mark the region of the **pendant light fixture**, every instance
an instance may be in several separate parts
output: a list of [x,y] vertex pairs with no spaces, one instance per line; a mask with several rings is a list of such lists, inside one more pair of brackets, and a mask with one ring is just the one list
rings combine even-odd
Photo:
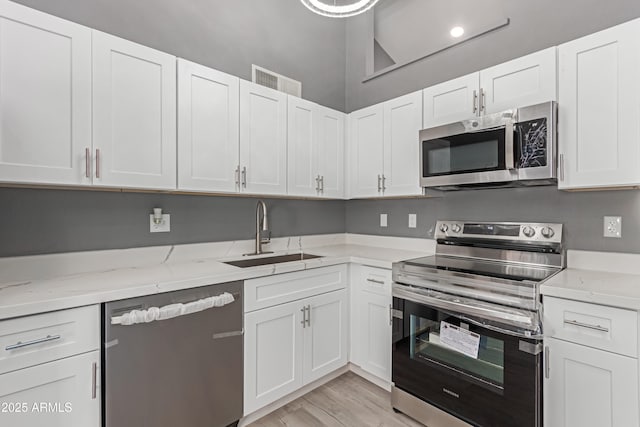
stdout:
[[304,5],[312,11],[318,14],[329,17],[341,18],[353,16],[365,12],[373,7],[379,0],[300,0]]

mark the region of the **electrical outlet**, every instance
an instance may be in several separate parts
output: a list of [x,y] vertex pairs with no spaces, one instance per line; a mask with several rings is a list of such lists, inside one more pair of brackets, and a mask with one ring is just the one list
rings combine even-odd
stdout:
[[408,227],[411,228],[416,228],[417,226],[417,215],[415,214],[409,214],[408,217]]
[[150,233],[166,232],[170,232],[170,214],[162,214],[162,220],[159,225],[155,223],[153,214],[150,214]]
[[604,216],[604,237],[622,238],[621,237],[622,217],[616,216]]
[[386,214],[380,214],[380,227],[387,227],[388,225],[388,215]]

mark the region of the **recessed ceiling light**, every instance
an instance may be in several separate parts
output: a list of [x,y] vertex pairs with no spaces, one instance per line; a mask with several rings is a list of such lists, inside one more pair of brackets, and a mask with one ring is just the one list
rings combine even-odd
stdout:
[[450,32],[451,36],[455,38],[457,38],[461,37],[464,33],[465,32],[463,27],[457,26],[453,28],[452,28]]

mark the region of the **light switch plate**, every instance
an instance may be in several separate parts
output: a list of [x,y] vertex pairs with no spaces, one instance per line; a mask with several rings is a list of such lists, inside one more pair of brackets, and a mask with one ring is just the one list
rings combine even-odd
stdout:
[[417,226],[417,215],[415,214],[409,214],[408,217],[408,227],[411,228],[416,228]]
[[622,217],[618,216],[604,216],[604,237],[621,238]]
[[386,214],[380,214],[380,227],[387,227],[388,225],[388,215]]
[[153,214],[149,214],[150,220],[150,233],[166,232],[170,232],[170,214],[163,214],[162,217],[162,222],[159,224],[155,224],[154,221]]

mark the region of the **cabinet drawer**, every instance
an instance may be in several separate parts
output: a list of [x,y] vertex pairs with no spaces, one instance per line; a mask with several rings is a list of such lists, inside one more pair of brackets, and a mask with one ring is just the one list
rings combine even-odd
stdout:
[[325,267],[249,280],[245,281],[245,302],[244,311],[248,312],[285,303],[347,287],[347,265],[341,265]]
[[391,295],[392,274],[391,270],[384,269],[366,266],[361,266],[361,276],[360,285],[362,290],[375,293],[382,295]]
[[85,352],[100,349],[100,312],[98,305],[90,306],[13,319],[0,321],[0,374]]
[[548,336],[621,354],[636,358],[638,357],[637,343],[638,337],[637,312],[633,311],[594,304],[549,297],[544,297],[544,317],[545,335]]

